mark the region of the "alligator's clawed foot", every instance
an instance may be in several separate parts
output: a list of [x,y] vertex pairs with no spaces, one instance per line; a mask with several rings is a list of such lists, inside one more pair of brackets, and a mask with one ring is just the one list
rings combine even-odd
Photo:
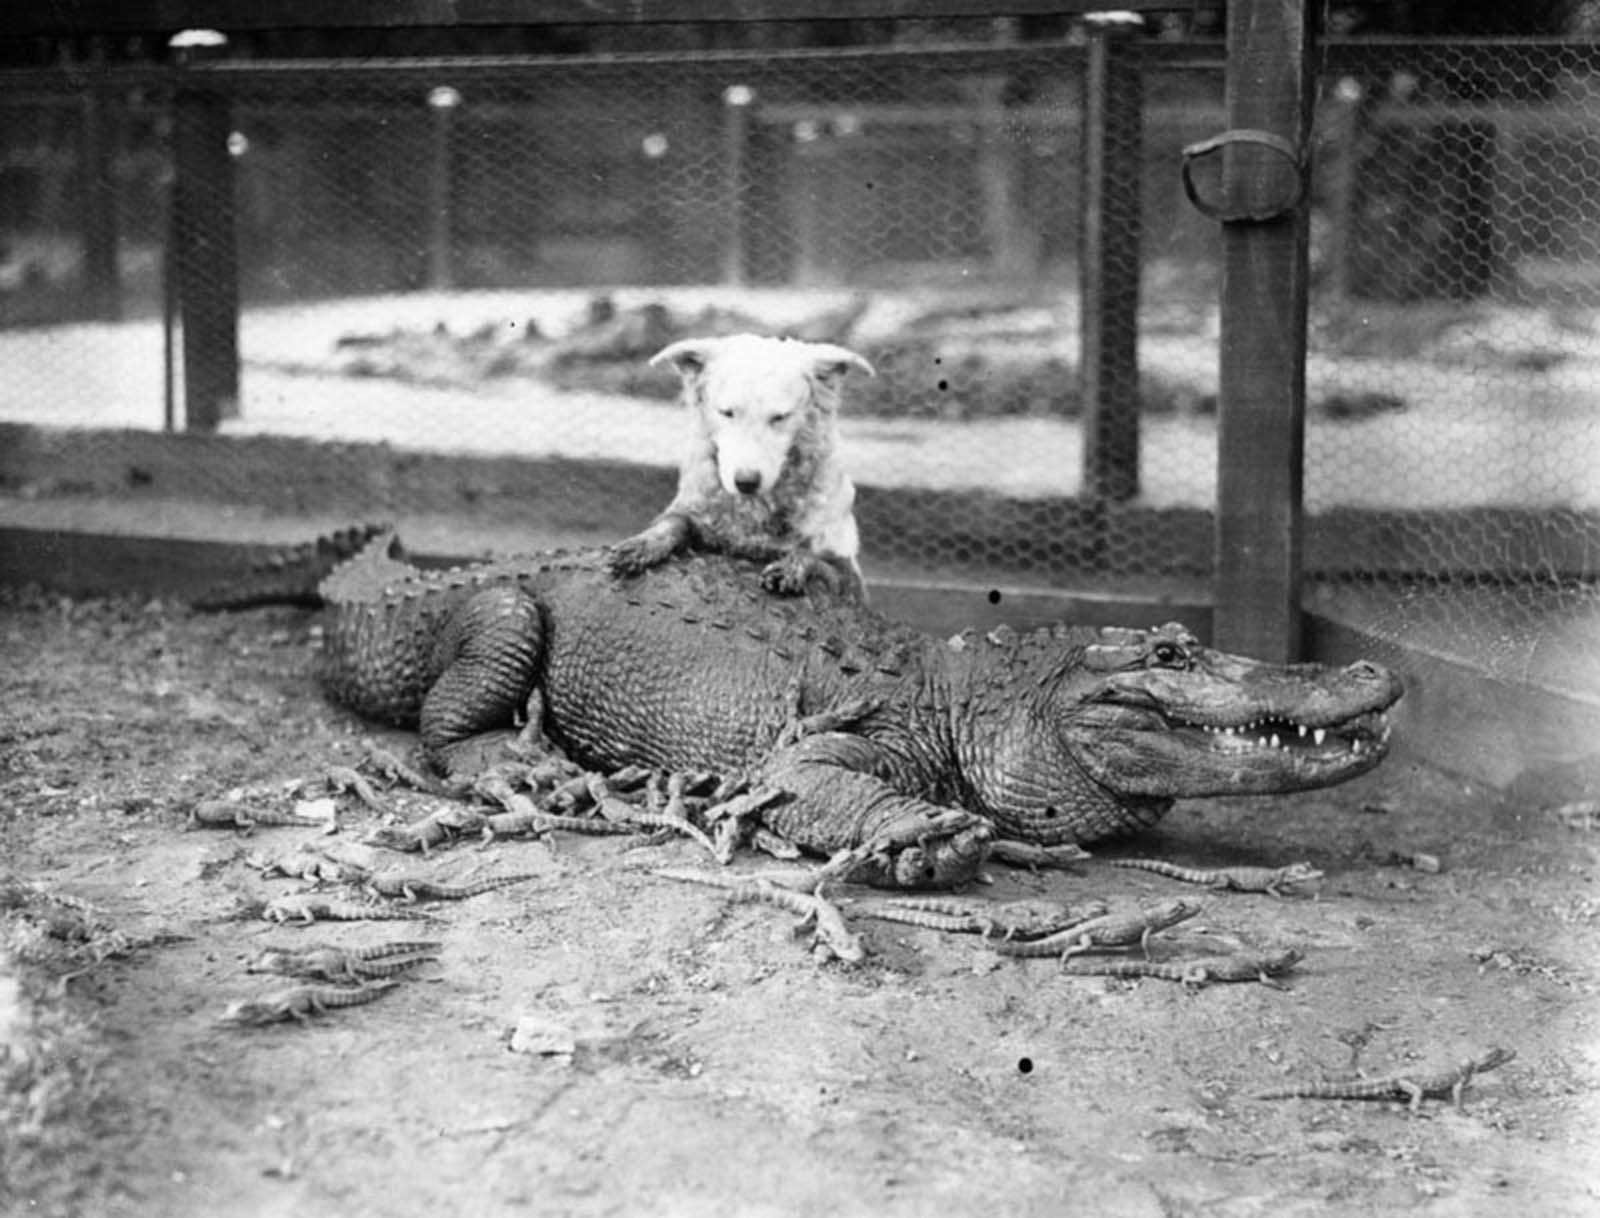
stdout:
[[720,863],[729,864],[739,847],[748,841],[779,857],[799,857],[799,851],[790,843],[760,825],[758,819],[763,811],[789,800],[789,794],[775,788],[763,787],[747,790],[747,784],[741,779],[734,783],[724,783],[713,793],[707,806],[701,813],[703,819],[712,829],[715,839],[714,855]]
[[952,809],[912,819],[903,825],[893,826],[856,846],[836,853],[822,869],[823,879],[862,883],[880,887],[905,888],[954,888],[974,878],[987,856],[993,832],[986,820],[971,813]]

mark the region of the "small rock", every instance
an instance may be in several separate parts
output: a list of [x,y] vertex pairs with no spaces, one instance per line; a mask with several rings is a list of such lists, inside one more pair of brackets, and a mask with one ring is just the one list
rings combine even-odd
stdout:
[[576,1050],[576,1038],[569,1027],[546,1016],[534,1014],[525,1014],[518,1017],[511,1034],[509,1045],[512,1052],[541,1056],[570,1056]]

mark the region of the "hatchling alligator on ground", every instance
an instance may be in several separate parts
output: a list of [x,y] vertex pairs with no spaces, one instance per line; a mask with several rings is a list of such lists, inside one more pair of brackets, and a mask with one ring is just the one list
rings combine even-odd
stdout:
[[[1291,792],[1343,782],[1378,765],[1389,745],[1386,711],[1402,694],[1399,678],[1373,663],[1274,665],[1208,649],[1179,624],[1143,629],[1049,628],[939,640],[824,593],[782,599],[762,591],[759,565],[712,555],[691,556],[635,576],[613,576],[604,550],[514,556],[446,571],[421,569],[405,560],[392,533],[368,528],[321,543],[202,602],[210,607],[318,597],[331,611],[324,633],[326,686],[333,698],[366,717],[418,729],[428,762],[447,776],[469,777],[525,716],[577,764],[603,772],[634,764],[668,770],[744,771],[788,797],[760,814],[767,826],[815,854],[881,843],[852,878],[892,887],[950,887],[974,876],[994,836],[1044,845],[1087,842],[1152,825],[1181,797]],[[871,707],[844,730],[786,735],[785,725],[848,703]]]

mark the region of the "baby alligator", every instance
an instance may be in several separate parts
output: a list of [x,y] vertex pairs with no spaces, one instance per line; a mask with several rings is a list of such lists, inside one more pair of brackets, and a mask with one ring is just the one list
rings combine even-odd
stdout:
[[1079,975],[1100,975],[1124,978],[1135,977],[1152,977],[1179,982],[1193,990],[1214,982],[1258,981],[1274,988],[1286,988],[1274,978],[1289,971],[1303,959],[1303,952],[1290,948],[1271,953],[1241,952],[1228,955],[1167,961],[1075,959],[1064,962],[1065,971]]
[[329,1009],[355,1006],[370,1002],[397,986],[399,981],[379,980],[357,987],[341,987],[306,985],[287,988],[259,998],[240,1000],[229,1005],[220,1018],[222,1022],[252,1026],[292,1020],[302,1024],[311,1016]]
[[1153,934],[1199,915],[1202,906],[1179,898],[1129,912],[1110,914],[1090,920],[1045,938],[1018,942],[999,940],[992,943],[993,949],[1003,955],[1023,957],[1059,956],[1063,961],[1074,955],[1101,949],[1139,946],[1148,954],[1148,941]]
[[465,883],[452,885],[438,882],[426,877],[407,873],[374,874],[366,883],[367,890],[375,896],[400,899],[412,903],[424,900],[463,900],[514,884],[537,878],[533,873],[523,873],[486,877]]
[[347,948],[329,944],[314,944],[296,948],[267,947],[247,965],[247,972],[256,973],[268,972],[331,982],[351,982],[392,977],[421,963],[437,959],[441,944],[436,941],[403,941],[356,948]]
[[1311,1098],[1359,1100],[1370,1099],[1406,1099],[1411,1113],[1419,1112],[1424,1097],[1449,1097],[1457,1108],[1461,1108],[1464,1089],[1475,1075],[1497,1068],[1515,1058],[1515,1050],[1494,1046],[1477,1058],[1465,1059],[1452,1068],[1429,1072],[1401,1072],[1372,1079],[1300,1084],[1256,1093],[1255,1099]]
[[1007,940],[1042,939],[1104,915],[1109,911],[1103,901],[1093,900],[1074,905],[1036,899],[995,901],[973,898],[927,896],[865,901],[851,905],[852,914],[939,931],[977,934]]
[[1216,889],[1246,892],[1264,892],[1276,897],[1284,896],[1282,889],[1322,879],[1323,873],[1306,862],[1299,862],[1276,868],[1242,866],[1213,869],[1193,869],[1155,859],[1113,859],[1109,862],[1115,867],[1144,870],[1189,883],[1209,886]]

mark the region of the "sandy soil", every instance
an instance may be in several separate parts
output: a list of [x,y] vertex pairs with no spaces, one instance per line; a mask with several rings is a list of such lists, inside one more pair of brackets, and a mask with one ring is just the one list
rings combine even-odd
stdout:
[[[824,1214],[1596,1214],[1600,1205],[1593,1149],[1600,1134],[1600,862],[1592,832],[1398,758],[1346,788],[1285,798],[1183,804],[1152,834],[1103,850],[1208,865],[1309,860],[1328,873],[1314,899],[1204,893],[1205,914],[1156,950],[1230,941],[1298,943],[1307,956],[1288,990],[1064,977],[1054,962],[1001,960],[972,939],[857,919],[873,954],[858,968],[815,964],[784,914],[655,877],[657,866],[700,863],[690,842],[630,850],[602,838],[502,842],[440,851],[427,865],[450,877],[527,870],[532,881],[429,910],[435,921],[276,928],[237,916],[242,902],[294,889],[247,866],[244,852],[293,850],[305,839],[354,843],[379,815],[342,796],[337,838],[306,829],[188,830],[187,808],[237,787],[272,789],[358,758],[368,739],[406,751],[410,737],[372,729],[325,702],[314,685],[315,616],[283,609],[207,618],[161,602],[71,602],[0,591],[5,698],[0,706],[0,922],[11,957],[0,965],[0,1043],[8,1047],[0,1106],[0,1207],[40,1215]],[[216,1022],[227,1003],[276,986],[243,966],[263,945],[319,939],[350,945],[419,936],[442,941],[441,957],[371,1005],[290,1024],[243,1030]],[[1462,1112],[1433,1100],[1415,1117],[1397,1103],[1252,1100],[1254,1090],[1346,1069],[1349,1037],[1366,1032],[1365,1072],[1445,1062],[1494,1042],[1516,1048],[1517,1060],[1473,1084]],[[996,872],[988,893],[1134,901],[1194,890],[1097,860],[1069,873]],[[427,797],[387,791],[394,816],[419,815]],[[511,1036],[519,1021],[540,1033],[529,1046]]]

